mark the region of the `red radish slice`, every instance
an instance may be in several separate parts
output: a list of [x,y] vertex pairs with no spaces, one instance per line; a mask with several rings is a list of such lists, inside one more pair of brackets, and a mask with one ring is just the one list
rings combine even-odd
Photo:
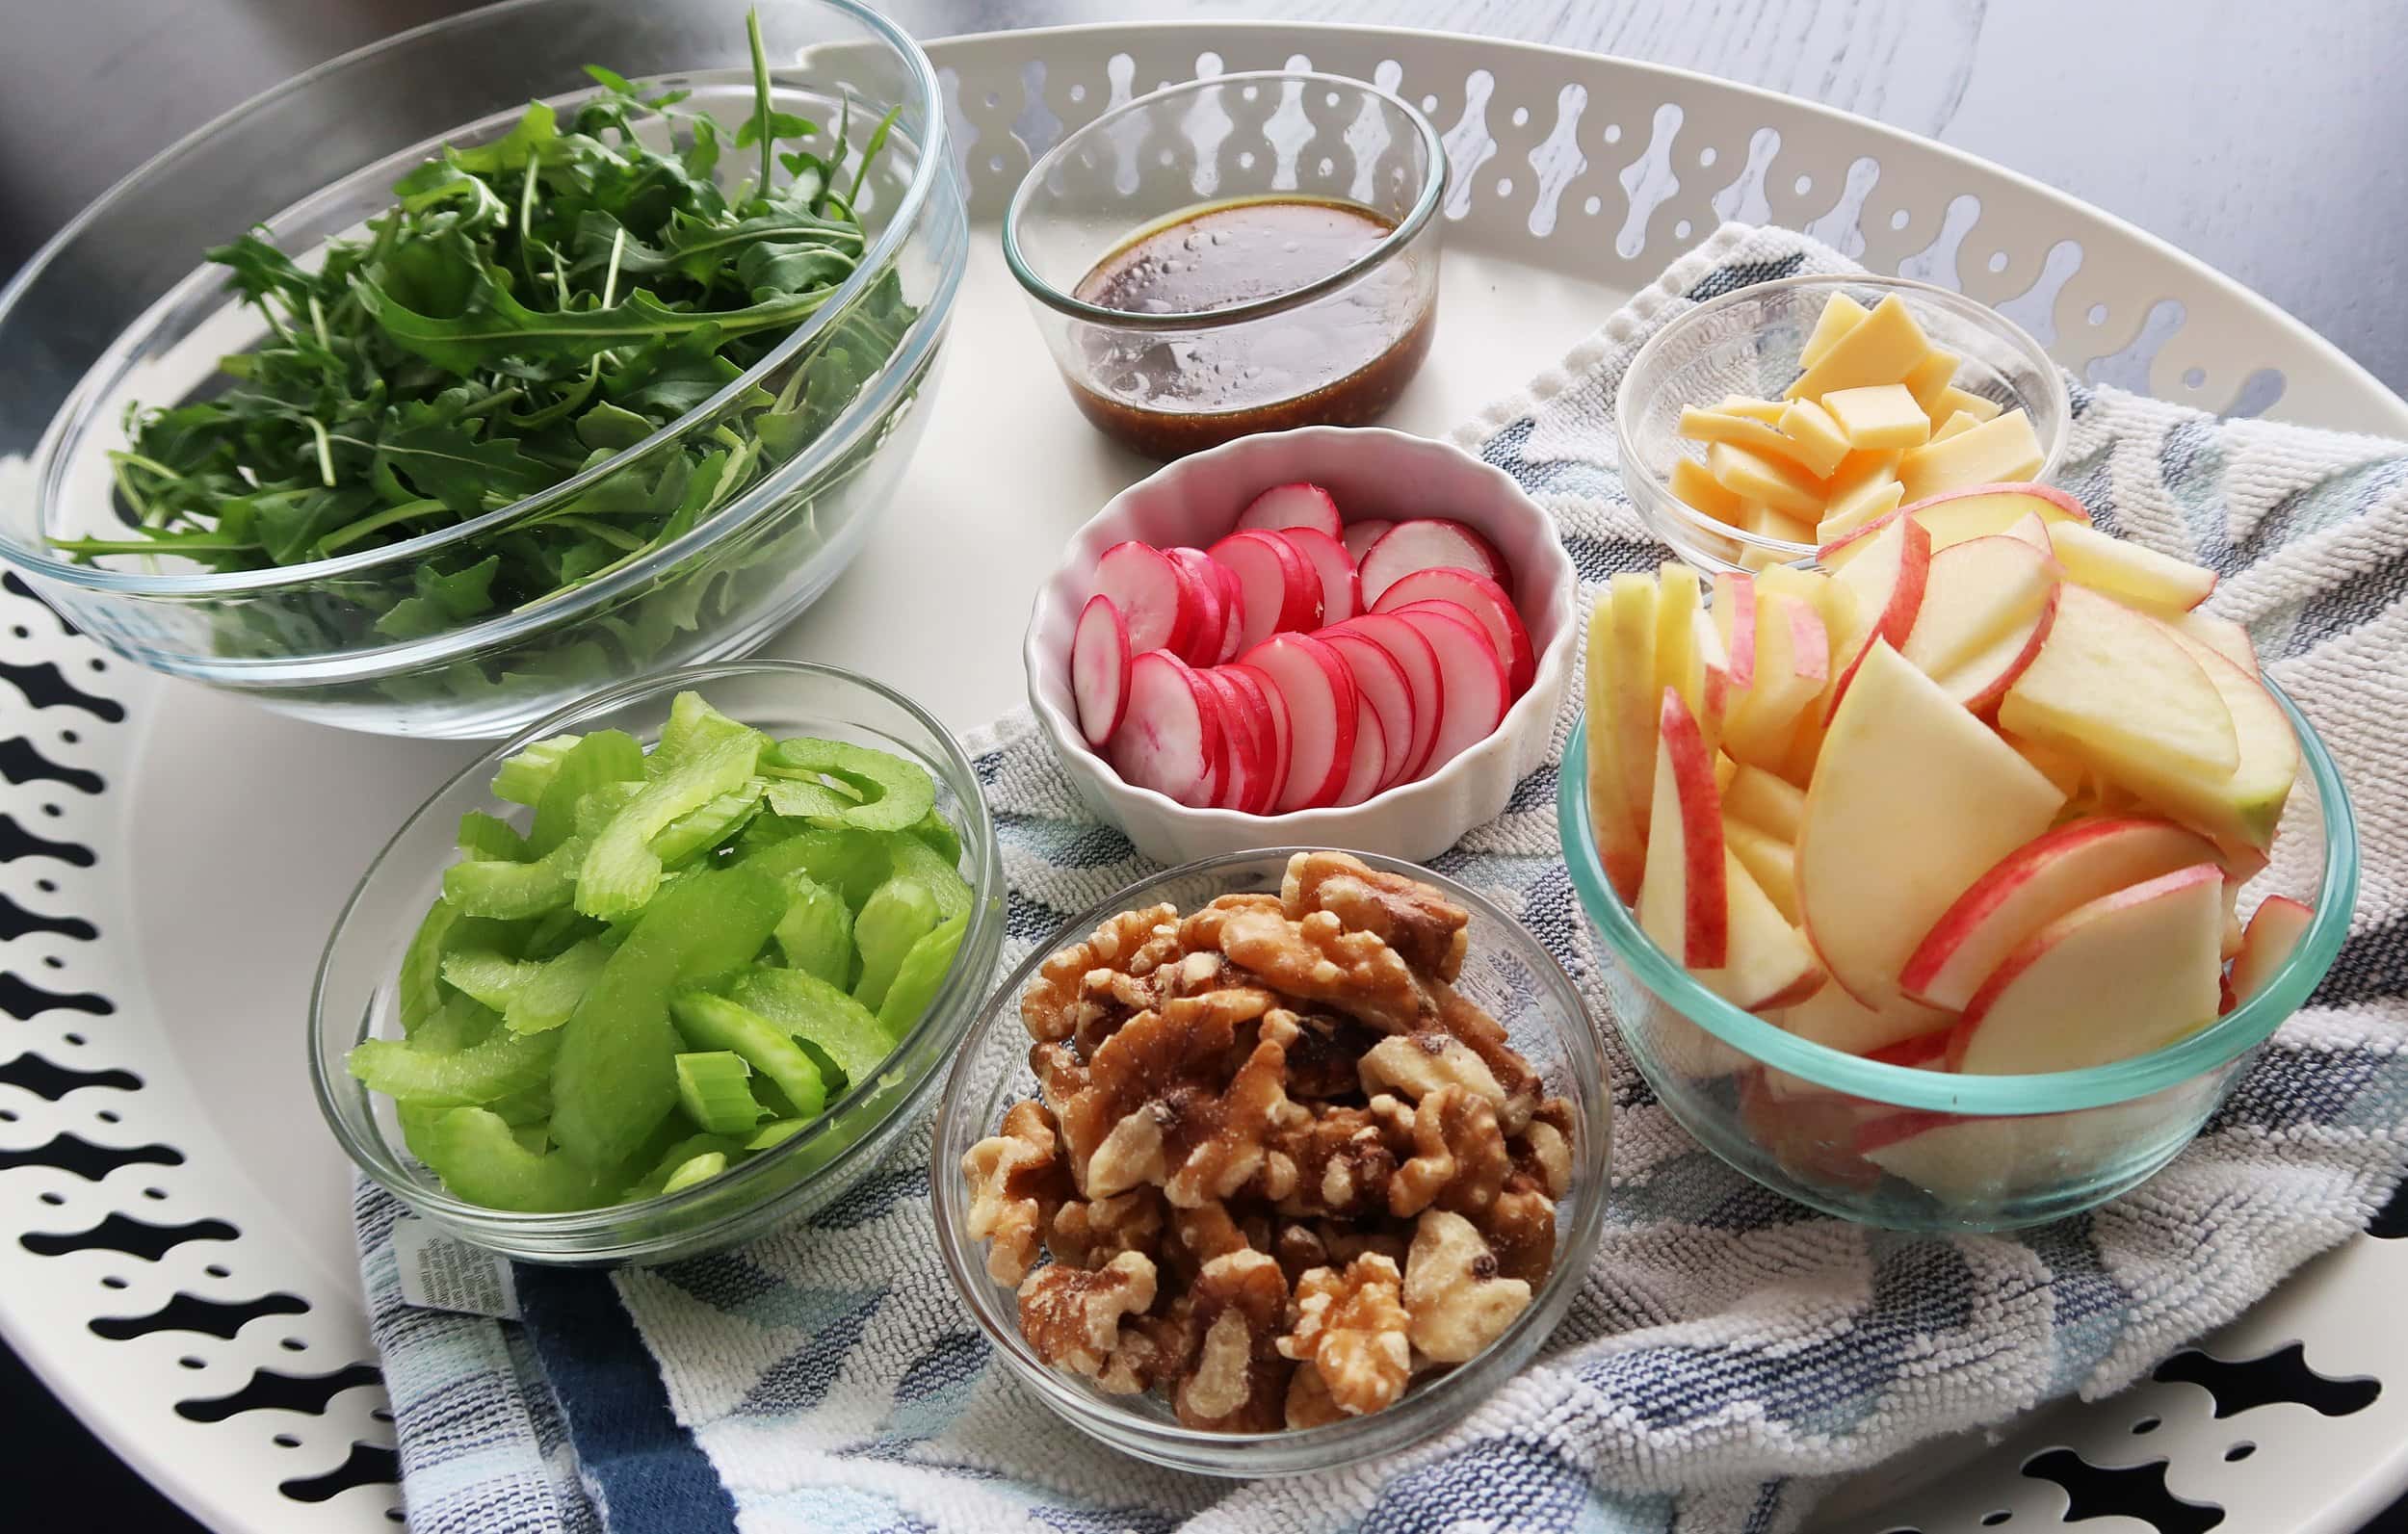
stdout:
[[1414,765],[1411,754],[1417,741],[1414,698],[1405,669],[1390,652],[1349,625],[1324,629],[1315,637],[1333,646],[1347,663],[1358,691],[1378,716],[1386,757],[1375,788],[1384,789],[1402,780],[1406,770]]
[[1256,721],[1268,745],[1265,777],[1246,814],[1268,815],[1285,787],[1290,756],[1291,726],[1285,699],[1266,674],[1250,666],[1227,665],[1217,670],[1262,710]]
[[1235,571],[1217,561],[1211,560],[1208,554],[1206,561],[1220,585],[1224,611],[1223,629],[1215,663],[1224,663],[1234,659],[1241,649],[1245,613],[1243,588]]
[[1192,664],[1207,665],[1217,663],[1225,620],[1224,587],[1218,569],[1200,549],[1176,547],[1163,551],[1173,564],[1183,584],[1183,595],[1192,615],[1182,634],[1187,644],[1178,652],[1181,659]]
[[1420,631],[1436,655],[1443,680],[1445,702],[1437,737],[1425,771],[1436,768],[1493,733],[1503,718],[1508,703],[1505,668],[1476,620],[1445,611],[1446,604],[1426,602],[1395,614]]
[[1349,557],[1358,563],[1373,545],[1396,525],[1393,520],[1374,518],[1346,523],[1341,541]]
[[1345,621],[1363,611],[1359,580],[1353,559],[1347,554],[1342,542],[1311,528],[1290,528],[1277,533],[1302,555],[1317,576],[1322,608],[1320,624],[1323,626]]
[[1099,559],[1095,573],[1096,592],[1111,599],[1126,621],[1132,654],[1171,647],[1187,606],[1185,587],[1175,564],[1154,547],[1128,540],[1107,549]]
[[1286,700],[1291,725],[1288,779],[1274,807],[1276,813],[1332,805],[1345,786],[1352,765],[1358,706],[1353,682],[1345,662],[1328,645],[1309,636],[1282,633],[1247,652],[1241,663],[1259,669]]
[[1209,770],[1204,782],[1191,798],[1181,801],[1194,808],[1225,807],[1235,766],[1232,756],[1229,726],[1220,705],[1219,693],[1205,681],[1202,673],[1190,669],[1189,680],[1196,692],[1199,709],[1207,727]]
[[1316,529],[1334,539],[1340,535],[1344,524],[1334,501],[1322,487],[1306,482],[1293,482],[1272,487],[1257,496],[1246,507],[1235,524],[1238,530],[1274,531],[1292,528]]
[[1363,601],[1375,606],[1390,583],[1420,569],[1452,567],[1470,570],[1504,585],[1509,576],[1503,560],[1484,537],[1457,521],[1440,519],[1422,519],[1400,522],[1371,546],[1359,561]]
[[1151,649],[1136,656],[1131,666],[1128,702],[1121,721],[1108,744],[1107,758],[1123,781],[1136,788],[1150,789],[1184,804],[1194,801],[1211,779],[1219,723],[1189,668],[1165,652]]
[[1346,781],[1335,802],[1341,807],[1362,803],[1378,791],[1387,754],[1385,736],[1379,715],[1367,699],[1359,697],[1353,755]]
[[1417,780],[1426,769],[1436,740],[1445,701],[1441,667],[1432,646],[1418,629],[1391,614],[1364,614],[1342,626],[1343,631],[1362,636],[1386,652],[1404,672],[1413,705],[1412,728],[1404,766],[1396,782]]
[[1509,690],[1515,697],[1528,688],[1535,673],[1535,654],[1531,638],[1509,596],[1496,582],[1461,569],[1434,568],[1416,571],[1395,581],[1381,595],[1374,611],[1390,612],[1419,600],[1453,601],[1469,611],[1479,621],[1507,667]]
[[1101,748],[1119,725],[1128,703],[1132,656],[1125,617],[1109,598],[1099,595],[1089,600],[1076,624],[1069,656],[1071,689],[1082,734],[1090,747]]
[[1271,774],[1272,731],[1268,708],[1225,671],[1215,669],[1200,670],[1195,674],[1217,693],[1223,734],[1230,762],[1229,780],[1223,793],[1215,801],[1217,807],[1251,813]]
[[1301,553],[1284,537],[1269,532],[1251,531],[1233,533],[1211,546],[1208,557],[1235,572],[1243,588],[1245,616],[1241,635],[1241,652],[1250,651],[1275,633],[1309,631],[1320,626],[1321,588],[1318,577]]

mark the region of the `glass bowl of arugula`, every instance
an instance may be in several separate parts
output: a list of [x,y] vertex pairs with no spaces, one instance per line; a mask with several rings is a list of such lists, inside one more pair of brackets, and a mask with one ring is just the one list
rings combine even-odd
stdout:
[[966,217],[933,67],[895,25],[854,0],[517,0],[414,30],[295,78],[169,148],[85,211],[0,293],[0,555],[67,619],[134,661],[324,722],[394,735],[499,736],[611,681],[744,653],[821,594],[859,550],[917,442],[966,251]]

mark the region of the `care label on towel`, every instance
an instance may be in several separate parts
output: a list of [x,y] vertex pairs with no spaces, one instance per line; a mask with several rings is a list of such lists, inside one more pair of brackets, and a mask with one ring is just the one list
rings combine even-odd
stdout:
[[498,1318],[520,1319],[520,1311],[510,1262],[444,1234],[425,1221],[406,1216],[395,1220],[391,1238],[403,1299],[412,1306]]

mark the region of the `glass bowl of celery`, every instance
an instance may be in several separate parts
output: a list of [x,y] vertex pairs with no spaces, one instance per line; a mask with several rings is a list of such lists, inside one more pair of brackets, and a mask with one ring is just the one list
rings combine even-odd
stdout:
[[0,412],[0,556],[73,624],[132,661],[301,716],[368,732],[497,738],[614,680],[744,654],[823,593],[863,546],[917,444],[967,251],[966,213],[933,66],[895,23],[852,0],[516,0],[412,30],[296,77],[169,148],[83,212],[0,291],[0,350],[13,360]]
[[692,668],[602,692],[549,716],[457,775],[409,818],[376,858],[334,926],[312,988],[309,1066],[330,1130],[360,1170],[422,1217],[473,1243],[521,1261],[588,1266],[667,1261],[743,1240],[824,1207],[880,1165],[925,1106],[982,1004],[1005,936],[1003,882],[996,842],[971,760],[942,725],[903,696],[862,676],[821,665],[758,661]]

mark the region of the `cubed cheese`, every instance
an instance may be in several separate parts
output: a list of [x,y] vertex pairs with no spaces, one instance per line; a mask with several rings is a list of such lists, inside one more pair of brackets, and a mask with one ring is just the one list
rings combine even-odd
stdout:
[[1931,440],[1935,442],[1944,441],[1976,426],[1981,423],[1970,412],[1959,410],[1933,431]]
[[1978,423],[1995,419],[2003,408],[2000,403],[1985,397],[1952,386],[1942,390],[1935,403],[1935,419],[1944,420],[1960,411],[1972,414]]
[[2026,415],[2020,410],[2010,411],[1947,439],[1909,452],[1900,459],[1898,472],[1908,501],[1920,500],[1945,490],[1996,482],[2027,481],[2041,468],[2045,455]]
[[1925,413],[1935,423],[1943,417],[1934,413],[1941,394],[1950,387],[1960,360],[1954,353],[1934,349],[1901,379]]
[[1812,546],[1815,542],[1814,529],[1809,521],[1758,503],[1750,503],[1744,507],[1741,526],[1746,531],[1759,536]]
[[1778,422],[1781,432],[1800,446],[1793,457],[1819,477],[1827,478],[1850,451],[1850,441],[1830,414],[1816,401],[1798,400],[1788,403]]
[[1908,388],[1900,382],[1836,390],[1821,396],[1822,406],[1838,424],[1852,448],[1860,450],[1910,449],[1923,445],[1930,435],[1930,421]]
[[1675,497],[1694,509],[1716,520],[1737,526],[1743,503],[1740,497],[1720,484],[1699,459],[1684,456],[1675,461],[1669,480],[1670,488]]
[[1717,412],[1760,421],[1769,425],[1776,425],[1785,406],[1782,402],[1769,401],[1730,394],[1713,407]]
[[1870,313],[1863,305],[1845,294],[1835,294],[1826,303],[1800,353],[1800,368],[1812,367],[1844,335]]
[[1902,301],[1893,294],[1843,335],[1785,390],[1785,398],[1821,399],[1833,390],[1899,382],[1932,351],[1926,338]]
[[1834,497],[1827,505],[1816,530],[1816,542],[1827,544],[1887,515],[1903,502],[1903,486],[1893,477],[1886,476],[1878,480],[1870,481],[1846,494]]
[[1824,500],[1819,482],[1800,466],[1781,458],[1764,455],[1723,440],[1710,444],[1707,462],[1711,474],[1723,487],[1742,499],[1759,502],[1803,519],[1819,515]]
[[1831,469],[1839,455],[1824,452],[1821,447],[1791,437],[1776,427],[1753,418],[1685,406],[1676,427],[1678,434],[1690,440],[1729,443],[1765,455],[1780,458],[1798,465],[1818,480]]
[[1835,499],[1859,489],[1869,482],[1885,482],[1896,479],[1896,466],[1901,455],[1898,450],[1851,451],[1835,469],[1826,481],[1826,493]]

